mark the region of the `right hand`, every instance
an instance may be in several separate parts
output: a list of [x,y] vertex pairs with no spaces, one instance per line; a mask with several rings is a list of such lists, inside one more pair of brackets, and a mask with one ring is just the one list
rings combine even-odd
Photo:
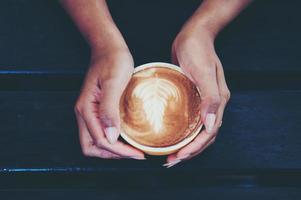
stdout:
[[127,50],[114,50],[109,53],[103,53],[100,55],[93,55],[91,61],[91,65],[88,71],[79,97],[76,103],[75,110],[79,131],[80,142],[83,154],[90,157],[96,157],[110,159],[130,158],[144,160],[144,153],[118,140],[120,132],[119,100],[133,72],[133,59],[129,51]]

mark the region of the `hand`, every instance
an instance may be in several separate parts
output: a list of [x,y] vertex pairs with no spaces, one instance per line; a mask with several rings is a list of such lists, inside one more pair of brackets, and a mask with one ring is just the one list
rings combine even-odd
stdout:
[[200,89],[202,102],[201,119],[205,126],[205,129],[197,136],[193,142],[186,146],[176,153],[168,156],[166,165],[164,166],[170,167],[180,162],[180,161],[189,159],[199,154],[211,144],[215,141],[216,136],[220,126],[221,126],[224,109],[230,97],[230,93],[226,83],[222,65],[214,49],[214,40],[213,35],[205,29],[199,29],[186,26],[183,29],[176,38],[172,47],[172,58],[173,62],[181,67],[185,73],[197,86]]
[[97,54],[92,56],[91,65],[89,69],[80,94],[75,107],[75,111],[79,129],[79,136],[83,154],[87,156],[111,159],[129,158],[138,159],[144,159],[144,154],[140,151],[117,140],[120,132],[119,103],[120,98],[133,72],[133,60],[129,50],[112,50],[113,53]]

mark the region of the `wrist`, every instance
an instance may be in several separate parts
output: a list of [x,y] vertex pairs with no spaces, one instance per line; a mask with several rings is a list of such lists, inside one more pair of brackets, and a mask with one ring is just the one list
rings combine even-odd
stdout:
[[197,26],[196,24],[192,25],[190,24],[186,24],[179,33],[175,39],[173,43],[173,47],[172,47],[174,51],[183,51],[183,47],[184,48],[186,52],[188,49],[195,51],[191,49],[200,48],[205,49],[207,53],[213,52],[215,51],[214,44],[215,36],[210,30],[205,27],[201,26]]
[[204,46],[210,47],[214,49],[215,34],[205,27],[202,26],[190,25],[189,26],[185,25],[179,33],[176,38],[174,42],[174,47],[180,46],[183,44],[191,44],[189,45],[198,44]]
[[95,55],[110,54],[117,51],[128,51],[128,48],[123,38],[120,33],[107,33],[109,34],[98,36],[94,41],[90,43],[91,52],[92,56]]
[[109,31],[106,33],[99,36],[90,44],[91,50],[91,54],[92,58],[95,57],[100,57],[124,53],[130,52],[127,45],[117,27],[115,31]]
[[218,33],[218,31],[210,25],[210,23],[205,20],[200,18],[196,19],[192,17],[189,21],[185,24],[180,32],[180,35],[183,35],[187,37],[195,36],[198,37],[207,37],[205,38],[213,43]]
[[112,44],[110,45],[105,47],[97,48],[91,48],[91,56],[92,58],[103,57],[116,55],[126,53],[130,52],[129,51],[128,47],[125,45]]
[[121,45],[116,45],[112,44],[110,47],[106,48],[96,49],[92,49],[91,52],[91,64],[96,63],[104,59],[109,60],[120,60],[120,59],[124,60],[124,62],[130,61],[133,62],[133,59],[131,54],[127,46]]

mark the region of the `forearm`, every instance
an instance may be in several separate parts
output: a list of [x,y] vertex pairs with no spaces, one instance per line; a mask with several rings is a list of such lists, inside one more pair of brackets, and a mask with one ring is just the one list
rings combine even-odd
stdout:
[[203,2],[190,19],[184,27],[187,29],[202,29],[210,32],[211,36],[215,38],[217,34],[241,12],[248,4],[252,2],[252,0],[204,0]]
[[93,53],[105,53],[112,50],[127,48],[122,36],[115,24],[111,16],[105,0],[60,0],[61,3],[73,20],[74,22],[89,44],[91,48]]

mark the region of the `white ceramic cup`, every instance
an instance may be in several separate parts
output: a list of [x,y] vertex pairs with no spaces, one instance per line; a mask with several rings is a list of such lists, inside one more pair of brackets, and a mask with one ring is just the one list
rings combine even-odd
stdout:
[[[171,154],[178,151],[180,149],[191,142],[200,132],[202,128],[203,124],[199,122],[198,127],[195,128],[194,132],[190,133],[186,138],[179,142],[173,145],[165,147],[155,147],[147,146],[140,144],[132,139],[125,133],[124,133],[122,129],[121,133],[121,137],[127,142],[131,145],[140,150],[150,155],[166,155]],[[165,67],[179,72],[185,75],[181,69],[181,68],[175,65],[167,63],[159,62],[154,62],[145,64],[139,66],[134,69],[134,73],[139,72],[139,71],[154,67]],[[199,89],[198,92],[200,93]]]

